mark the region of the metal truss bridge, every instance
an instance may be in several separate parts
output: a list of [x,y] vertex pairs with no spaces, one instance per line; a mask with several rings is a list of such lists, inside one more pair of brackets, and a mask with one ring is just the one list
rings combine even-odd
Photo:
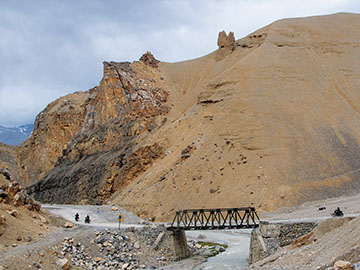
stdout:
[[177,211],[173,220],[171,224],[167,229],[172,231],[177,230],[200,230],[223,229],[229,229],[234,228],[238,229],[249,228],[254,228],[259,226],[260,220],[256,212],[254,207],[243,207],[241,208],[232,208],[210,209],[190,209]]

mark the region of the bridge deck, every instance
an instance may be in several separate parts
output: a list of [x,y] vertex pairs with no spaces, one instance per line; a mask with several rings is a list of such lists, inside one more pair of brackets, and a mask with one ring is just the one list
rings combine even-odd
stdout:
[[177,211],[173,220],[168,230],[198,230],[221,229],[238,228],[236,229],[245,228],[253,228],[258,227],[260,220],[256,212],[254,207],[242,207],[238,208],[230,208],[208,209],[191,209],[181,210]]

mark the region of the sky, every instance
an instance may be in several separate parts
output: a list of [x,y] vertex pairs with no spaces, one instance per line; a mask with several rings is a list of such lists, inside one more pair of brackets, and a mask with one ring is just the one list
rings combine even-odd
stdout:
[[340,12],[349,12],[360,13],[360,0],[223,0],[128,0],[0,0],[0,125],[10,127],[33,123],[37,114],[52,101],[64,95],[78,91],[85,91],[99,84],[102,77],[103,61],[137,61],[145,51],[151,51],[158,60],[169,62],[176,62],[202,56],[217,49],[217,36],[219,31],[233,31],[237,40],[278,19],[330,14]]

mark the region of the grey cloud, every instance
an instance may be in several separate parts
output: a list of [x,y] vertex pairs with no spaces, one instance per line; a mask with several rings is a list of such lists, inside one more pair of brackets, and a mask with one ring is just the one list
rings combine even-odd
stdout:
[[131,61],[138,59],[145,50],[151,50],[159,60],[174,62],[202,56],[216,49],[217,32],[221,30],[234,31],[236,38],[240,38],[255,30],[280,18],[332,13],[341,11],[356,12],[360,11],[360,3],[356,0],[317,0],[290,1],[280,0],[200,0],[196,1],[184,0],[172,1],[168,0],[150,1],[89,0],[85,1],[25,0],[0,1],[0,62],[0,125],[13,126],[33,122],[36,114],[57,97],[79,90],[86,90],[98,84],[102,75],[102,60]]

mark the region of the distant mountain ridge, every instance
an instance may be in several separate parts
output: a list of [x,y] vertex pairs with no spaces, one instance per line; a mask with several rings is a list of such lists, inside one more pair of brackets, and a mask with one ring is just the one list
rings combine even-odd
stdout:
[[17,145],[21,143],[27,139],[31,134],[34,128],[34,124],[30,124],[26,125],[22,125],[14,128],[10,128],[4,127],[0,125],[0,142],[11,145]]

